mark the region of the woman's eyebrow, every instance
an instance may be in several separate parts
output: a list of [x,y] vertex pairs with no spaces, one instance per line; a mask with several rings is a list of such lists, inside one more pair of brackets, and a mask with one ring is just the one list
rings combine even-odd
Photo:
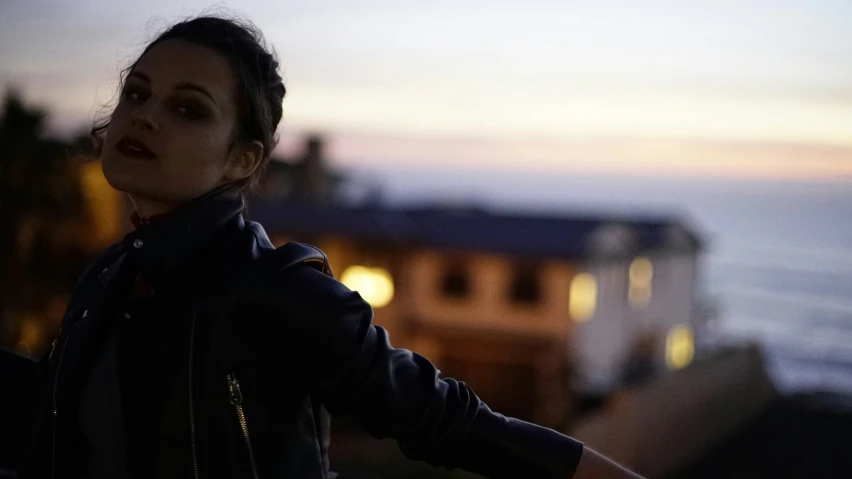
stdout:
[[139,79],[147,83],[151,83],[150,77],[141,71],[135,70],[128,74],[128,79],[134,77]]
[[185,81],[178,83],[175,87],[176,90],[189,90],[196,91],[206,96],[215,104],[218,104],[213,96],[207,89],[200,85],[196,83]]
[[[182,81],[175,85],[175,90],[189,90],[198,92],[209,98],[213,103],[218,105],[213,95],[205,88],[199,84],[188,81]],[[147,83],[151,83],[150,77],[143,72],[134,70],[128,74],[128,78],[137,78]]]

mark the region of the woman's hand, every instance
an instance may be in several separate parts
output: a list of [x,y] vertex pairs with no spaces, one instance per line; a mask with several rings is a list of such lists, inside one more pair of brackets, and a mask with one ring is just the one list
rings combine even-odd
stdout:
[[588,447],[584,447],[579,464],[573,477],[575,479],[642,479],[640,476],[624,468]]

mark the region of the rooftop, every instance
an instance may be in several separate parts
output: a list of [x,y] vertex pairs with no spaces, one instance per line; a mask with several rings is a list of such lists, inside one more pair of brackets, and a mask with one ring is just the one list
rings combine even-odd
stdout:
[[251,204],[250,218],[263,224],[270,234],[335,235],[366,241],[393,243],[468,251],[477,251],[531,257],[573,258],[598,256],[627,255],[657,250],[685,249],[695,251],[701,247],[701,239],[675,218],[645,218],[582,214],[524,214],[488,211],[481,208],[462,208],[425,205],[416,207],[394,208],[381,205],[359,205],[327,204],[274,200],[259,200]]

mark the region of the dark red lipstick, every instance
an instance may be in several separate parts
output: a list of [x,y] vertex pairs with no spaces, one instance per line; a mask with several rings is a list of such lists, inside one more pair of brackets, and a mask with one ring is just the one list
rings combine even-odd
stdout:
[[126,156],[137,158],[156,159],[157,155],[142,141],[128,136],[124,136],[115,144],[115,149]]

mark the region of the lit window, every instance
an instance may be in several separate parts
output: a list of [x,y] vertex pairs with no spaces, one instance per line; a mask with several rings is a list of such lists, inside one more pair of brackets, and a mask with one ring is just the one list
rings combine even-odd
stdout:
[[598,290],[595,278],[590,273],[580,273],[575,276],[570,285],[569,302],[569,312],[572,319],[578,323],[582,323],[588,320],[594,315],[596,308]]
[[359,293],[365,301],[375,308],[379,308],[385,306],[393,299],[394,293],[394,287],[392,278],[389,272],[381,268],[371,268],[363,266],[351,266],[345,270],[341,277],[341,282],[350,289]]
[[649,258],[645,257],[636,257],[631,263],[629,271],[629,277],[631,285],[640,286],[650,286],[653,279],[653,265]]
[[671,329],[668,334],[666,342],[666,362],[669,368],[674,369],[680,369],[690,364],[694,356],[694,336],[690,328],[684,325],[678,325]]
[[652,289],[654,273],[653,265],[650,259],[646,257],[637,257],[631,263],[629,269],[629,278],[628,299],[631,305],[635,308],[644,308],[650,301],[652,294]]

